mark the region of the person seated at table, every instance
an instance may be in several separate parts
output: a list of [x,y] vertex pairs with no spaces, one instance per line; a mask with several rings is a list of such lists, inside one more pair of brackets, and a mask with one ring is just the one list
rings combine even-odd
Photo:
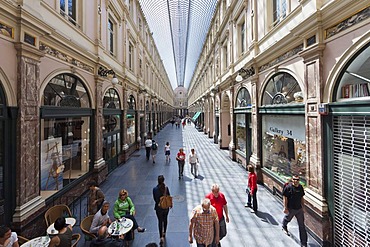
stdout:
[[10,228],[6,226],[1,226],[0,229],[0,246],[9,247],[19,247],[18,240],[18,238],[16,232],[12,232]]
[[113,238],[109,236],[107,226],[103,226],[101,227],[100,227],[97,233],[97,238],[92,240],[90,244],[90,247],[122,247],[126,246],[124,239],[123,241],[124,236],[122,235],[117,238]]
[[89,230],[90,232],[96,235],[98,232],[99,228],[103,226],[107,226],[108,227],[111,223],[110,216],[109,218],[108,212],[110,204],[108,201],[104,201],[101,208],[94,216],[91,226]]
[[119,194],[118,199],[115,201],[113,214],[116,219],[120,219],[124,217],[127,218],[131,219],[133,222],[133,226],[132,230],[138,229],[138,232],[145,232],[146,229],[138,226],[138,224],[134,216],[135,216],[135,207],[131,199],[128,195],[128,194],[127,190],[123,189],[119,192]]
[[57,218],[54,224],[54,228],[58,231],[58,234],[52,237],[50,243],[49,242],[49,247],[70,247],[72,244],[72,226],[66,224],[66,221],[64,217],[61,217]]

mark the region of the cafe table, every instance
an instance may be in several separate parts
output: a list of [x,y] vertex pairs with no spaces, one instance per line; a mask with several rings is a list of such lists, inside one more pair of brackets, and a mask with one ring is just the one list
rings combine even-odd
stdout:
[[22,247],[47,247],[49,245],[50,241],[50,237],[48,236],[40,236],[42,237],[37,237],[28,241],[25,243],[20,246]]
[[114,221],[109,225],[108,229],[108,233],[112,236],[119,236],[125,234],[131,230],[133,226],[133,221],[130,219],[126,218],[122,218],[122,219]]
[[[50,225],[47,229],[47,234],[51,235],[55,235],[59,233],[58,232],[54,227],[54,223]],[[71,217],[67,217],[66,219],[65,217],[66,223],[67,225],[71,225],[73,227],[75,225],[76,221],[76,219]]]

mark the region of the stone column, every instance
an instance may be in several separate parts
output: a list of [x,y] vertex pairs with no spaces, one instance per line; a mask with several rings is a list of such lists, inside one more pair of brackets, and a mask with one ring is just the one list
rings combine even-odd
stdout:
[[[255,140],[263,140],[260,136],[261,131],[260,128],[262,127],[260,123],[261,121],[261,117],[258,113],[258,88],[257,84],[258,80],[258,76],[254,75],[255,76],[250,77],[251,85],[251,90],[250,95],[251,93],[252,112],[251,116],[252,132],[252,139]],[[260,159],[262,151],[260,147],[259,142],[255,141],[253,141],[251,147],[252,145],[252,154],[250,158],[250,163],[256,167],[257,176],[259,181],[263,181],[262,180],[261,161]]]
[[40,195],[40,154],[39,150],[40,124],[39,99],[40,77],[40,60],[45,54],[33,47],[18,43],[16,43],[15,48],[17,51],[17,89],[18,105],[19,109],[16,129],[17,135],[16,150],[17,154],[16,161],[16,189],[17,193],[16,198],[16,207],[12,222],[20,224],[15,228],[22,227],[21,224],[36,211],[43,207],[46,204]]
[[[325,198],[323,197],[324,187],[323,154],[322,148],[323,144],[322,138],[322,130],[323,122],[322,118],[318,113],[318,105],[322,100],[322,65],[322,52],[324,48],[324,45],[317,45],[307,49],[300,53],[300,55],[304,60],[305,70],[306,100],[305,104],[306,110],[305,123],[306,121],[306,139],[307,181],[307,186],[305,198],[307,206],[312,210],[311,215],[306,221],[309,228],[313,230],[317,235],[325,241],[331,233],[330,226],[327,203]],[[317,219],[319,215],[322,219]]]
[[233,115],[234,107],[234,85],[232,85],[229,90],[229,101],[230,107],[229,105],[230,123],[230,138],[229,149],[229,153],[231,153],[232,160],[236,161],[236,148],[235,144],[234,127],[234,113]]
[[105,180],[108,172],[108,168],[106,167],[104,158],[103,157],[103,142],[102,144],[103,136],[103,128],[104,124],[103,117],[103,97],[102,86],[104,81],[105,80],[96,75],[95,80],[95,92],[96,96],[95,101],[96,102],[95,106],[96,110],[95,115],[95,127],[94,131],[95,147],[94,170],[97,174],[97,182],[100,183]]

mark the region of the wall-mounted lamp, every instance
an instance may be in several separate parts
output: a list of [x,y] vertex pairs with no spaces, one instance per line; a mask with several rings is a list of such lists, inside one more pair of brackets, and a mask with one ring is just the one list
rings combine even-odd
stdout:
[[111,75],[113,76],[111,82],[114,85],[118,84],[118,82],[119,82],[113,69],[110,69],[110,70],[103,68],[105,67],[100,66],[98,70],[98,75],[104,77],[108,77],[106,76]]
[[[243,79],[251,76],[255,74],[255,71],[253,67],[251,65],[251,67],[247,69],[241,68],[238,72],[238,74],[235,79],[237,82],[241,82]],[[244,74],[244,76],[241,75]]]

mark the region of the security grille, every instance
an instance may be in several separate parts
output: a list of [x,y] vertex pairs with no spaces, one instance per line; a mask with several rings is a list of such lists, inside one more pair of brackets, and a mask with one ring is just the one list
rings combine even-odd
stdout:
[[334,170],[334,236],[335,246],[346,246],[350,247],[357,246],[370,246],[370,116],[335,116],[333,120]]

